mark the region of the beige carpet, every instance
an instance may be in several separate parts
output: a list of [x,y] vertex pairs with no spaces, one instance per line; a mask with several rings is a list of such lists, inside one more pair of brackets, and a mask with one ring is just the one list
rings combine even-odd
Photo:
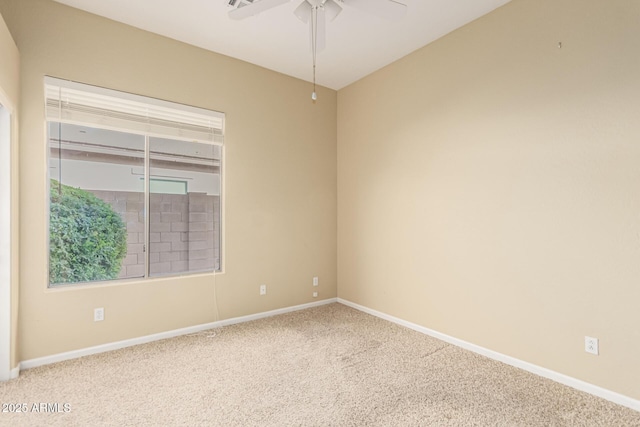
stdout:
[[640,413],[614,404],[461,349],[339,304],[325,306],[74,360],[23,371],[18,379],[0,385],[0,403],[26,403],[30,411],[34,403],[69,404],[69,413],[0,413],[0,425],[23,426],[159,426],[168,425],[201,426],[640,426]]

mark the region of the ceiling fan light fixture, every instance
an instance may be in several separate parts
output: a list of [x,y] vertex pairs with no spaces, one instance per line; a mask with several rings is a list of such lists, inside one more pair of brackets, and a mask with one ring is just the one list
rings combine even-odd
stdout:
[[333,21],[341,12],[342,11],[342,7],[334,0],[326,0],[326,1],[323,6],[323,7],[325,11],[326,17],[329,21]]
[[311,16],[312,7],[310,3],[305,0],[304,0],[293,12],[296,17],[305,24],[308,23]]
[[[317,99],[316,86],[316,65],[317,53],[324,49],[326,41],[326,20],[333,21],[341,13],[344,0],[303,0],[292,13],[303,23],[309,24],[313,65],[313,90],[311,98],[315,103]],[[348,0],[348,5],[379,16],[383,18],[400,19],[406,15],[407,6],[396,0]],[[228,13],[231,19],[241,20],[285,3],[291,0],[226,0],[229,6],[235,8]]]

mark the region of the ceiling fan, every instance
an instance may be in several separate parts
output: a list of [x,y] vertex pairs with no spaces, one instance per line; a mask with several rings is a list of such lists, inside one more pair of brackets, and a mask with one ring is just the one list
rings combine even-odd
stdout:
[[[341,13],[343,5],[347,5],[368,13],[387,19],[398,20],[403,18],[406,14],[407,6],[394,0],[303,0],[293,13],[299,20],[309,25],[310,31],[311,48],[313,57],[313,72],[314,90],[311,98],[316,101],[315,82],[316,54],[325,48],[326,40],[326,20],[332,21]],[[234,8],[229,11],[229,18],[236,20],[241,20],[289,2],[292,0],[228,0],[228,5]]]
[[[294,11],[294,15],[304,23],[311,23],[310,28],[316,20],[313,14],[317,14],[317,44],[316,48],[318,52],[323,50],[325,46],[325,20],[333,21],[342,11],[342,6],[346,5],[383,18],[395,20],[403,18],[406,13],[407,6],[394,0],[303,0]],[[230,19],[241,20],[289,2],[292,0],[228,0],[228,5],[234,7],[229,13]]]

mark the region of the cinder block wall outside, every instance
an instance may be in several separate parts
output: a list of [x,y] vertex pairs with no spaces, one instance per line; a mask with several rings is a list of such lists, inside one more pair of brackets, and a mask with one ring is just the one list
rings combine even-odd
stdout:
[[[210,196],[203,193],[191,193],[184,195],[152,193],[150,197],[149,266],[151,275],[173,274],[190,271],[211,270],[219,268],[220,245],[220,196]],[[127,254],[123,261],[119,278],[131,278],[144,276],[144,233],[145,229],[144,210],[144,192],[127,192],[88,190],[107,203],[121,216],[127,227]]]

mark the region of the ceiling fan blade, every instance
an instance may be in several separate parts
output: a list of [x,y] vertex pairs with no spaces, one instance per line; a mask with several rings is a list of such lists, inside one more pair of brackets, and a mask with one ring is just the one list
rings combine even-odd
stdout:
[[316,53],[323,51],[326,45],[326,20],[325,11],[320,8],[313,8],[309,28],[310,26],[310,42],[312,53],[314,48],[314,35],[316,42],[315,49]]
[[406,5],[393,0],[345,0],[345,4],[380,17],[385,19],[398,20],[402,19],[406,15],[407,7]]
[[303,0],[303,1],[294,11],[294,15],[301,21],[305,23],[308,23],[311,16],[312,10],[312,8],[310,4],[307,0]]
[[252,3],[252,4],[234,9],[229,12],[229,16],[231,19],[238,20],[244,19],[285,3],[289,2],[291,0],[260,0]]
[[328,0],[324,3],[323,7],[325,11],[326,15],[326,17],[329,21],[333,21],[341,12],[342,11],[342,7],[334,0]]

